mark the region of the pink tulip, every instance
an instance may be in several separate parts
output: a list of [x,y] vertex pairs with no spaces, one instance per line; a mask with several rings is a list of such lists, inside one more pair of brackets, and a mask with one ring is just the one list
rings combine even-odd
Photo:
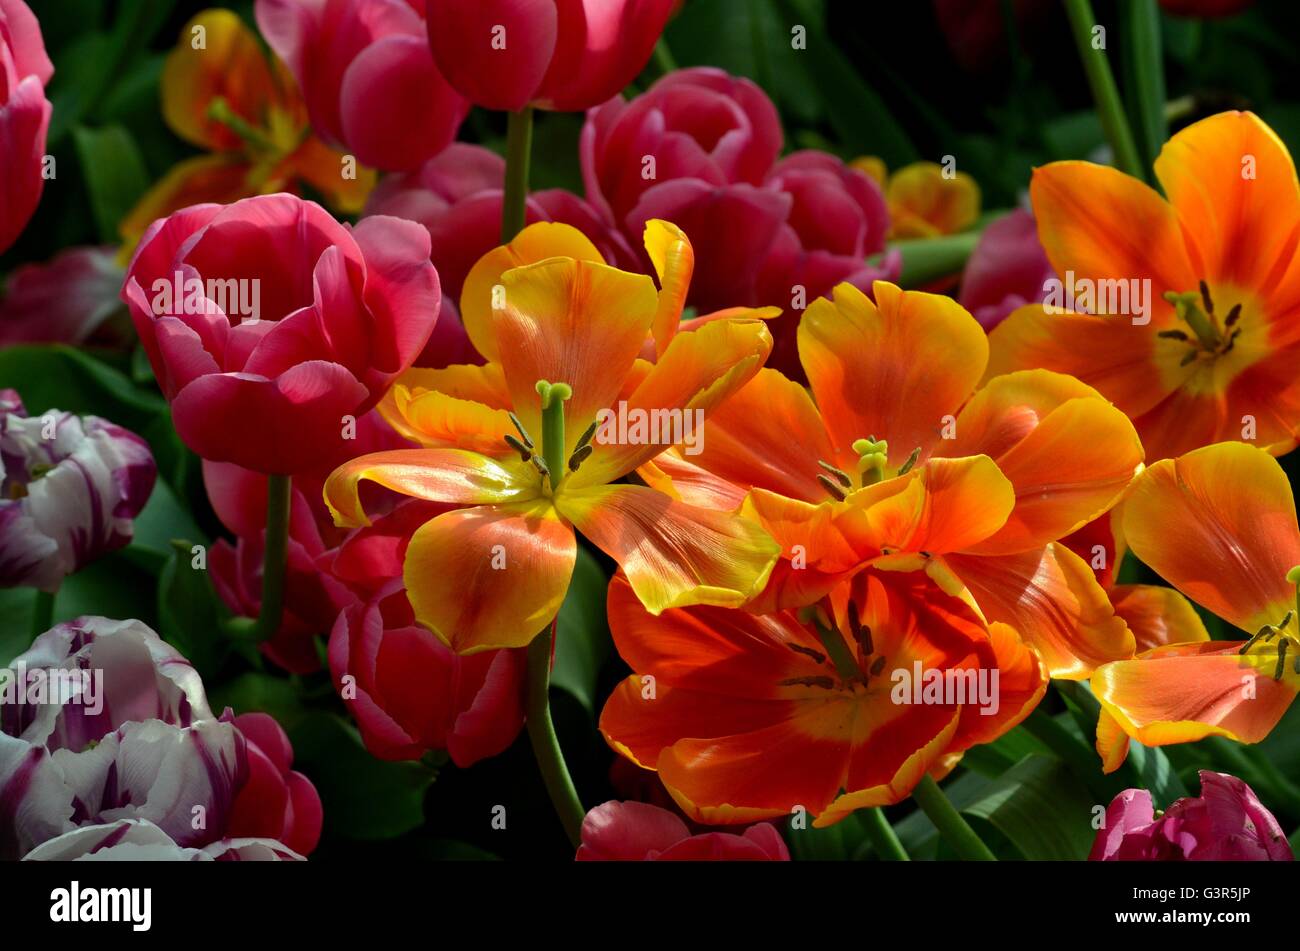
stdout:
[[1104,827],[1098,832],[1089,860],[1187,861],[1293,861],[1292,850],[1280,825],[1245,782],[1232,775],[1200,770],[1201,796],[1178,799],[1157,820],[1149,791],[1142,789],[1128,789],[1115,798],[1107,809]]
[[685,822],[677,814],[646,803],[610,801],[588,812],[582,826],[582,842],[575,857],[580,861],[790,861],[789,852],[780,835],[770,823],[752,825],[741,834],[714,832],[692,835]]
[[560,111],[582,111],[618,94],[645,67],[673,8],[673,0],[425,0],[430,44],[439,67],[451,85],[476,105],[498,110],[518,111],[529,105]]
[[504,751],[515,739],[523,723],[524,651],[500,650],[458,656],[430,632],[416,624],[398,578],[367,605],[355,605],[340,614],[329,642],[329,659],[335,685],[356,720],[368,751],[384,760],[417,759],[430,750],[446,750],[457,766],[464,767]]
[[396,376],[408,368],[427,342],[437,318],[441,294],[425,230],[411,222],[384,216],[369,217],[351,229],[339,224],[321,206],[284,193],[250,198],[228,205],[197,205],[154,223],[146,233],[129,268],[123,295],[159,383],[171,404],[176,431],[199,456],[270,474],[294,474],[318,467],[352,445],[347,436],[350,425],[378,402]]
[[40,342],[81,344],[91,340],[120,345],[128,335],[133,343],[134,335],[130,329],[113,327],[110,334],[103,330],[110,317],[122,309],[118,296],[125,270],[116,261],[117,248],[111,247],[74,247],[60,252],[47,263],[21,265],[13,271],[7,282],[0,306],[0,346]]
[[0,253],[9,248],[26,225],[38,204],[44,186],[43,161],[52,107],[43,90],[53,74],[53,66],[46,53],[37,18],[22,0],[0,0]]
[[967,263],[962,277],[959,302],[972,313],[986,330],[991,330],[1019,306],[1044,300],[1047,293],[1046,281],[1056,275],[1037,236],[1037,226],[1031,213],[1019,208],[986,227]]
[[57,590],[64,578],[104,555],[127,546],[133,537],[134,523],[152,492],[157,470],[148,446],[141,437],[103,419],[52,410],[38,417],[28,417],[18,396],[13,390],[0,390],[0,553],[0,588],[28,585],[50,592]]
[[313,129],[333,145],[353,154],[360,163],[386,170],[410,170],[449,145],[468,111],[468,103],[449,86],[431,56],[424,22],[415,6],[403,0],[256,0],[255,15],[259,27],[271,48],[289,67],[303,93]]

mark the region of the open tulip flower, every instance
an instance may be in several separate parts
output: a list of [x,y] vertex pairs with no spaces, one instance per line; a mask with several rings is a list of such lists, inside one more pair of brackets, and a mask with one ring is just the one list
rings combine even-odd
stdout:
[[[1293,371],[1300,352],[1300,255],[1296,254],[1295,222],[1300,216],[1300,188],[1291,156],[1273,131],[1251,112],[1229,112],[1203,120],[1175,134],[1163,148],[1154,168],[1168,200],[1149,186],[1114,169],[1078,161],[1052,163],[1035,171],[1030,192],[1041,240],[1062,284],[1058,302],[1020,308],[991,334],[990,375],[1036,366],[1071,374],[1096,388],[1133,419],[1151,460],[1173,457],[1218,441],[1246,439],[1280,455],[1295,446],[1300,425],[1300,384]],[[1074,312],[1058,305],[1074,300]]]
[[[617,649],[635,672],[613,692],[599,720],[602,733],[617,751],[657,773],[680,807],[692,818],[704,823],[745,823],[788,815],[801,806],[817,817],[814,826],[831,825],[858,809],[893,803],[905,798],[928,771],[946,772],[965,748],[994,739],[1026,717],[1042,696],[1047,680],[1042,663],[1007,624],[986,625],[967,602],[945,593],[923,574],[867,571],[837,589],[806,625],[791,611],[758,617],[747,612],[709,607],[672,609],[655,619],[635,597],[625,577],[616,576],[610,587],[608,614]],[[960,694],[945,689],[960,682]]]
[[[306,106],[293,78],[280,61],[267,56],[255,35],[233,11],[213,9],[200,12],[183,28],[178,45],[167,55],[161,87],[163,118],[179,137],[209,153],[179,162],[151,188],[121,224],[122,234],[133,244],[153,221],[187,206],[208,202],[226,203],[259,194],[299,190],[304,183],[319,191],[333,208],[346,213],[359,213],[376,179],[374,171],[363,166],[353,175],[344,175],[344,154],[327,145],[309,129]],[[202,30],[203,46],[194,45],[198,30]]]
[[1136,481],[1123,507],[1124,532],[1134,553],[1193,601],[1251,635],[1245,640],[1211,642],[1200,624],[1170,624],[1163,644],[1154,645],[1136,657],[1101,666],[1092,676],[1092,685],[1102,708],[1096,744],[1108,771],[1116,770],[1126,757],[1130,738],[1149,746],[1193,741],[1215,735],[1251,744],[1264,738],[1276,725],[1300,689],[1300,618],[1297,614],[1297,584],[1300,580],[1300,536],[1291,488],[1281,468],[1265,451],[1239,443],[1222,443],[1150,466]]
[[[772,338],[761,320],[724,317],[679,331],[682,272],[665,264],[662,293],[648,277],[609,268],[576,229],[545,223],[529,227],[511,245],[485,257],[493,277],[470,272],[462,299],[464,324],[489,364],[412,371],[397,382],[388,410],[397,429],[426,447],[363,455],[338,468],[326,483],[325,498],[340,525],[366,524],[359,485],[367,480],[413,497],[468,506],[433,518],[416,531],[406,553],[404,576],[415,618],[460,654],[523,645],[554,619],[569,583],[575,557],[575,528],[622,565],[634,590],[650,612],[699,603],[738,606],[760,591],[778,555],[777,546],[756,524],[735,515],[686,504],[644,486],[611,484],[680,440],[685,422],[709,411],[753,377],[770,351]],[[618,427],[611,414],[627,419],[679,419],[683,426]],[[638,357],[652,341],[668,341],[654,364]],[[681,247],[656,245],[651,251],[683,259]],[[474,296],[490,288],[500,295],[497,308]],[[524,264],[519,248],[535,251],[542,260]]]
[[987,340],[975,319],[951,299],[876,282],[873,300],[847,283],[808,307],[799,327],[799,350],[812,392],[767,369],[711,416],[699,454],[667,453],[640,470],[648,483],[691,503],[741,511],[757,520],[783,545],[783,559],[753,610],[805,606],[869,563],[894,570],[926,570],[952,592],[967,589],[988,619],[1010,623],[1045,660],[1053,677],[1081,679],[1102,662],[1132,655],[1133,639],[1081,557],[1056,541],[1114,505],[1140,466],[1143,451],[1129,421],[1093,389],[1065,375],[1038,370],[1003,375],[978,388],[987,356]]

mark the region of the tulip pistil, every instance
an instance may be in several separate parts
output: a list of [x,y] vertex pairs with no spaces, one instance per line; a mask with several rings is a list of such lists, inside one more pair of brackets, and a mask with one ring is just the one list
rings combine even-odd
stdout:
[[1231,351],[1242,329],[1237,326],[1243,306],[1238,302],[1231,308],[1221,321],[1214,309],[1214,304],[1206,281],[1200,280],[1198,290],[1180,293],[1171,291],[1164,294],[1164,299],[1173,305],[1178,316],[1192,332],[1192,336],[1177,328],[1157,332],[1158,337],[1188,344],[1190,348],[1181,361],[1179,366],[1187,366],[1204,353],[1215,358]]
[[553,383],[540,379],[534,387],[540,398],[542,417],[541,467],[549,482],[551,492],[555,491],[565,472],[565,427],[564,402],[572,397],[572,389],[568,384],[561,382]]

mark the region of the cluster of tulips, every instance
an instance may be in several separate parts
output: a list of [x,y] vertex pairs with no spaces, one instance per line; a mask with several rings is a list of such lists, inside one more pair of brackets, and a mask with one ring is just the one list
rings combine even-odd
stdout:
[[[675,5],[669,0],[256,0],[257,35],[232,12],[211,9],[187,25],[163,72],[163,115],[175,133],[207,152],[174,168],[122,223],[123,243],[69,279],[70,260],[26,273],[14,292],[111,276],[184,444],[200,458],[208,501],[230,536],[206,554],[228,637],[287,674],[327,673],[373,756],[394,761],[444,755],[461,768],[504,752],[525,727],[556,813],[581,859],[789,859],[778,824],[804,815],[818,829],[858,814],[879,858],[907,857],[881,809],[913,798],[959,858],[993,857],[939,785],[969,752],[1030,721],[1058,688],[1095,715],[1095,774],[1121,770],[1132,746],[1265,739],[1300,691],[1300,531],[1290,484],[1276,460],[1300,441],[1300,186],[1287,148],[1255,114],[1222,112],[1175,133],[1154,163],[1161,191],[1114,167],[1071,160],[1036,169],[1025,210],[987,229],[959,296],[901,288],[899,240],[963,230],[979,213],[974,182],[927,165],[894,170],[809,149],[785,155],[778,111],[756,84],[709,67],[672,71],[630,100],[619,95],[648,63]],[[302,858],[320,839],[322,803],[279,724],[263,713],[215,713],[186,657],[138,620],[85,617],[46,628],[9,669],[104,676],[98,710],[88,680],[57,701],[0,704],[0,857]],[[21,393],[0,391],[0,584],[56,592],[67,575],[128,542],[157,474],[145,440],[106,419],[24,411]],[[615,754],[659,793],[586,810],[568,773],[547,705],[557,621],[583,547],[612,569],[603,610],[627,675],[603,701],[598,730]],[[1157,815],[1145,789],[1100,804],[1094,858],[1291,858],[1283,829],[1241,778],[1205,770],[1202,791]],[[13,242],[39,198],[51,66],[23,0],[0,0],[5,186],[0,246]],[[527,190],[531,127],[536,110],[586,111],[579,158],[587,194]],[[454,139],[471,106],[507,113],[506,157]],[[1057,307],[1052,286],[1146,288],[1120,306],[1101,293]],[[1168,584],[1122,583],[1125,556],[1137,558]],[[1242,631],[1235,640],[1212,640],[1196,605]],[[239,313],[229,288],[248,286],[258,312]],[[83,299],[64,340],[91,332]],[[28,313],[5,331],[38,340]]]

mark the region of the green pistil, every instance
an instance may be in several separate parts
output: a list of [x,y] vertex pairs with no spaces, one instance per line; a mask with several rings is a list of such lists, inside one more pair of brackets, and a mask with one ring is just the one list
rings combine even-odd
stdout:
[[852,445],[853,451],[859,455],[858,470],[863,488],[884,480],[888,459],[888,444],[886,440],[876,440],[873,435],[865,439],[858,439]]
[[[1212,352],[1217,350],[1222,342],[1221,334],[1208,309],[1208,292],[1196,291],[1180,293],[1170,291],[1164,294],[1164,298],[1175,307],[1177,314],[1192,330],[1203,348]],[[1207,305],[1207,309],[1202,308],[1203,303]]]
[[572,397],[571,387],[564,382],[552,383],[542,380],[536,383],[536,390],[541,399],[542,419],[542,457],[553,492],[565,473],[565,425],[564,402]]
[[224,97],[216,97],[210,102],[207,112],[209,118],[227,127],[238,136],[252,149],[267,152],[277,151],[276,145],[262,130],[257,128],[235,112]]
[[812,621],[819,638],[841,679],[846,683],[863,680],[862,672],[850,649],[839,631],[830,625],[823,623],[820,612],[815,612]]

